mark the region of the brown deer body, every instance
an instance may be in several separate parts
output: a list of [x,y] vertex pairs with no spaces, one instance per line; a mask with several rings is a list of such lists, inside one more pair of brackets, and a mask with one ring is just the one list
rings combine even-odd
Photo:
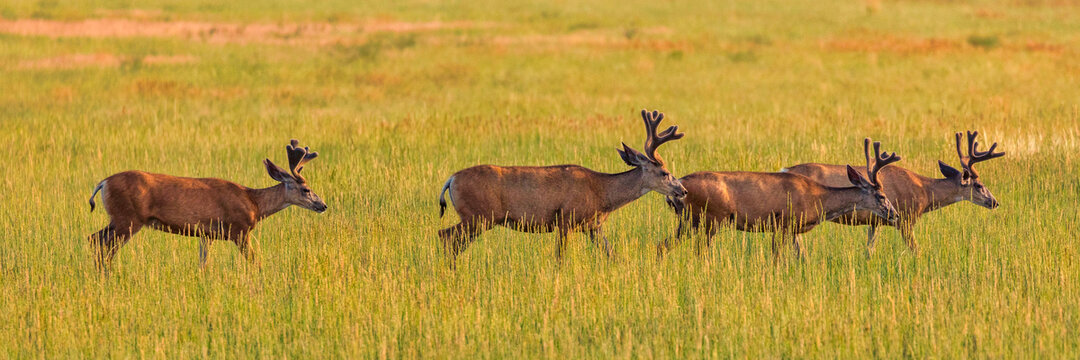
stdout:
[[[976,132],[968,132],[968,156],[961,154],[961,133],[955,133],[957,151],[963,170],[957,170],[939,160],[939,168],[944,178],[929,178],[897,166],[887,166],[882,169],[880,175],[886,197],[896,206],[899,214],[898,221],[890,222],[865,211],[859,211],[831,220],[835,222],[850,225],[869,225],[867,232],[867,255],[873,251],[876,231],[877,227],[884,225],[896,227],[907,245],[914,253],[918,254],[918,245],[912,234],[913,226],[924,214],[961,201],[968,201],[989,209],[997,208],[1000,204],[979,179],[978,175],[971,166],[976,163],[1005,155],[1003,153],[993,153],[996,143],[986,152],[977,151]],[[788,173],[803,175],[823,184],[834,186],[842,181],[843,165],[808,163],[790,167],[783,170]]]
[[477,235],[494,226],[499,225],[526,232],[558,232],[557,257],[561,259],[565,249],[568,233],[576,231],[587,232],[592,242],[600,242],[606,254],[611,257],[612,249],[602,231],[602,225],[610,213],[651,191],[657,191],[667,196],[680,197],[685,196],[685,189],[668,171],[665,164],[656,152],[656,148],[665,142],[681,138],[683,134],[676,133],[678,127],[672,126],[659,134],[655,131],[664,114],[642,110],[642,116],[646,124],[647,136],[644,155],[624,144],[619,153],[624,161],[635,168],[622,173],[612,174],[596,172],[577,165],[565,165],[541,167],[480,165],[458,171],[446,181],[440,193],[440,217],[446,208],[445,194],[449,193],[451,201],[461,220],[458,224],[439,231],[440,238],[449,254],[452,268],[456,258]]
[[[683,237],[703,226],[706,234],[705,250],[711,246],[712,238],[720,226],[732,226],[741,231],[758,232],[772,232],[772,248],[775,260],[779,260],[779,246],[790,239],[797,256],[803,256],[800,236],[822,222],[856,210],[867,210],[884,217],[896,217],[896,211],[884,196],[875,178],[877,168],[870,170],[870,181],[851,167],[846,166],[847,187],[832,187],[823,185],[801,175],[781,173],[739,172],[697,172],[679,179],[688,191],[683,202],[668,198],[668,202],[681,218],[674,241],[666,239],[656,246],[660,258],[668,251],[677,246]],[[879,143],[874,143],[881,165],[901,160],[895,153],[884,158],[880,153]],[[694,246],[701,254],[701,245]],[[869,153],[867,138],[867,158]]]
[[103,180],[96,186],[90,199],[91,212],[95,207],[94,196],[102,191],[102,205],[110,217],[110,224],[90,237],[91,245],[95,247],[95,260],[100,269],[105,270],[120,247],[144,226],[176,234],[200,237],[200,264],[205,265],[209,246],[213,240],[232,240],[248,261],[255,261],[248,239],[251,231],[258,221],[294,204],[317,212],[326,211],[326,204],[307,186],[306,181],[299,173],[304,163],[316,157],[317,153],[299,147],[294,139],[287,148],[291,165],[288,173],[267,159],[263,162],[270,176],[281,183],[264,189],[253,189],[225,180],[210,178],[189,178],[135,171],[127,171],[115,174]]

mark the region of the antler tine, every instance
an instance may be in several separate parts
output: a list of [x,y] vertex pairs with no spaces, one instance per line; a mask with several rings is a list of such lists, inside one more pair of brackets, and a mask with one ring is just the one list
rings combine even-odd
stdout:
[[308,147],[299,148],[299,140],[293,139],[286,147],[289,163],[289,169],[291,174],[300,182],[305,182],[305,180],[300,174],[304,164],[318,156],[317,152],[310,152]]
[[872,172],[870,174],[870,180],[876,185],[880,185],[878,178],[878,173],[880,169],[890,164],[901,160],[901,158],[894,152],[890,154],[882,154],[880,151],[880,142],[874,142],[875,161]]
[[[977,150],[979,143],[976,141],[972,141],[969,146],[970,147],[968,163],[969,169],[972,164],[1003,156],[1006,154],[1004,152],[998,153],[994,153],[997,143],[992,143],[991,147],[986,151],[981,152]],[[979,134],[975,131],[973,136],[971,135],[970,139],[974,140],[974,135]]]
[[962,151],[962,132],[956,132],[955,135],[956,148],[956,152],[958,156],[959,161],[960,161],[962,166],[966,166],[965,162],[965,158]]
[[645,143],[645,154],[652,160],[659,162],[660,160],[656,153],[657,148],[664,143],[682,138],[685,134],[681,133],[677,133],[677,126],[672,126],[657,134],[656,129],[664,117],[664,114],[655,110],[650,113],[643,109],[642,116],[646,124],[647,136]]
[[655,141],[656,133],[656,129],[659,123],[660,122],[655,119],[659,116],[662,120],[662,114],[660,114],[655,109],[651,114],[647,109],[643,109],[641,113],[646,126],[646,134],[645,149],[647,154],[650,146],[652,146]]
[[866,170],[868,175],[871,173],[872,165],[870,157],[869,148],[872,140],[869,136],[864,139],[864,152],[866,163]]
[[969,167],[972,162],[973,164],[973,155],[975,151],[975,146],[976,141],[975,140],[978,134],[978,131],[967,131],[967,153],[968,159],[967,164]]

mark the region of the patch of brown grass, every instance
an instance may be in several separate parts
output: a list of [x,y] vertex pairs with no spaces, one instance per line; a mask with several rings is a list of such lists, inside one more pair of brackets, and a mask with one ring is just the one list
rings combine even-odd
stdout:
[[987,9],[977,9],[973,11],[973,15],[979,18],[988,19],[995,19],[1004,18],[1004,14],[998,11]]
[[687,51],[692,50],[693,46],[689,41],[672,40],[659,37],[673,33],[670,29],[664,27],[641,29],[634,34],[656,35],[654,36],[647,36],[619,34],[608,31],[575,32],[567,34],[549,35],[545,34],[539,35],[496,36],[481,42],[499,46],[526,46],[546,48],[577,47],[589,47],[607,49],[636,49],[660,51],[671,51],[676,50]]
[[[824,50],[841,52],[880,53],[889,53],[905,55],[937,54],[943,53],[980,50],[980,48],[972,45],[962,39],[926,38],[883,36],[876,37],[836,38],[819,41],[819,47]],[[1068,46],[1060,44],[1053,44],[1034,40],[1022,41],[1012,40],[993,47],[1004,51],[1019,52],[1033,52],[1053,54],[1061,54],[1068,51]]]
[[1023,49],[1030,52],[1040,52],[1056,54],[1060,54],[1064,52],[1066,48],[1062,45],[1045,43],[1046,42],[1032,41],[1028,41],[1023,45]]
[[141,79],[134,82],[131,86],[130,90],[135,93],[142,96],[182,97],[185,97],[198,95],[199,90],[187,84],[180,83],[175,81],[147,79]]
[[142,58],[142,64],[155,65],[168,65],[187,64],[196,62],[198,58],[191,55],[150,55]]
[[832,39],[822,40],[819,44],[822,49],[833,51],[848,52],[881,53],[912,54],[925,54],[938,53],[961,50],[967,46],[961,41],[939,38],[909,38],[886,36],[884,37],[862,38]]
[[31,59],[20,61],[17,68],[34,70],[51,69],[71,69],[91,67],[118,67],[126,61],[137,60],[146,65],[169,65],[193,63],[199,59],[190,55],[151,55],[136,59],[107,53],[96,53],[94,54],[70,54],[38,59]]
[[468,22],[400,22],[380,20],[357,24],[306,23],[278,24],[257,23],[253,24],[139,20],[116,18],[108,18],[68,22],[38,19],[0,20],[0,33],[5,33],[26,36],[111,38],[136,37],[173,37],[215,43],[248,43],[321,44],[344,41],[377,32],[414,32],[483,27],[493,25]]

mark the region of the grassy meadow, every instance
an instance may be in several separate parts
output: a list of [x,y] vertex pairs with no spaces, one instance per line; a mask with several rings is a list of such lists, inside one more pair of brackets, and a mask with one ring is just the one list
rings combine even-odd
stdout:
[[[1080,193],[1080,7],[1057,1],[633,1],[568,2],[414,1],[356,4],[350,1],[142,1],[66,2],[17,0],[0,4],[0,166],[0,229],[0,358],[727,358],[994,358],[1080,358],[1080,224],[1075,207]],[[675,230],[676,218],[655,192],[613,213],[604,228],[616,245],[615,261],[606,260],[581,234],[571,237],[568,262],[556,264],[554,235],[492,230],[471,246],[450,271],[435,232],[458,221],[454,212],[438,217],[438,190],[453,172],[476,164],[527,165],[579,164],[605,173],[627,170],[615,151],[621,141],[640,149],[644,134],[638,110],[659,109],[687,135],[659,149],[677,176],[700,170],[772,171],[803,162],[862,163],[861,139],[869,135],[905,158],[899,165],[938,178],[937,159],[958,167],[951,134],[977,129],[984,144],[996,142],[1008,155],[976,166],[1002,206],[992,211],[964,202],[927,214],[914,229],[922,254],[912,255],[893,228],[879,230],[875,253],[866,257],[865,229],[826,224],[804,235],[810,256],[773,265],[768,235],[721,230],[711,253],[699,258],[688,241],[658,264],[653,245]],[[97,181],[129,168],[181,176],[225,178],[252,187],[273,186],[260,161],[287,163],[283,147],[293,137],[322,155],[306,167],[305,176],[330,207],[323,215],[293,207],[262,221],[254,232],[262,270],[248,266],[232,243],[215,243],[206,270],[198,269],[198,239],[145,230],[121,249],[108,278],[95,271],[86,237],[108,223],[104,210],[89,212],[87,200]]]

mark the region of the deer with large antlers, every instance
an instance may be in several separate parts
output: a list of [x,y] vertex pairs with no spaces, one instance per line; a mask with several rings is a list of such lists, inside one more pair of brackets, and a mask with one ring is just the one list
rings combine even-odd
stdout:
[[[657,254],[660,259],[690,233],[703,227],[706,234],[704,245],[706,252],[711,245],[712,239],[720,226],[732,226],[741,231],[758,232],[772,232],[772,249],[775,261],[779,261],[779,247],[789,239],[797,256],[802,257],[801,235],[824,221],[831,220],[856,210],[865,210],[886,218],[895,218],[898,214],[883,193],[877,174],[882,166],[901,160],[896,154],[886,155],[880,153],[880,143],[874,143],[875,161],[872,169],[868,147],[871,141],[867,138],[864,145],[869,176],[869,180],[851,166],[846,166],[847,183],[842,186],[825,186],[803,176],[790,173],[734,172],[697,172],[679,179],[687,190],[687,195],[682,201],[668,197],[668,202],[680,219],[674,240],[666,239],[657,244]],[[695,248],[700,256],[703,247],[699,243]]]
[[460,223],[438,231],[440,238],[449,255],[452,268],[457,257],[479,234],[495,225],[499,225],[526,232],[558,232],[557,257],[561,259],[565,250],[568,235],[572,232],[586,232],[593,243],[600,242],[606,255],[611,257],[612,249],[602,230],[602,225],[610,213],[652,191],[674,198],[684,197],[687,191],[669,172],[664,161],[656,151],[661,144],[684,137],[674,125],[659,133],[655,130],[665,115],[656,111],[641,110],[647,132],[644,154],[624,144],[618,153],[631,170],[615,174],[601,173],[576,165],[562,165],[541,167],[480,165],[461,170],[450,176],[441,189],[439,200],[441,217],[446,207],[445,194],[449,194],[454,207],[460,218]]
[[[875,237],[877,227],[886,225],[898,228],[904,241],[914,253],[918,254],[918,246],[912,234],[913,226],[922,215],[960,201],[968,201],[989,209],[993,209],[999,206],[999,202],[982,182],[973,167],[976,163],[1003,156],[1004,152],[994,153],[998,143],[993,143],[987,151],[978,151],[977,132],[967,131],[967,156],[962,153],[962,136],[959,132],[955,134],[956,150],[962,170],[958,170],[938,160],[939,169],[944,178],[928,178],[898,166],[889,166],[882,169],[881,179],[887,198],[896,206],[900,216],[897,221],[887,221],[865,211],[860,211],[842,216],[832,221],[850,225],[869,225],[867,232],[867,255],[873,252]],[[803,175],[824,184],[835,186],[842,181],[843,166],[812,163],[791,166],[783,171],[790,173]]]
[[267,159],[263,162],[270,177],[280,183],[267,188],[253,189],[229,181],[212,178],[189,178],[135,171],[125,171],[108,177],[97,184],[89,201],[92,212],[95,207],[94,199],[100,190],[102,194],[102,205],[110,217],[110,224],[90,237],[91,244],[95,249],[95,261],[100,270],[105,270],[121,246],[144,226],[176,234],[200,237],[200,265],[205,266],[210,243],[215,240],[228,240],[235,243],[244,257],[257,264],[248,240],[251,231],[257,222],[293,204],[320,213],[327,209],[327,205],[311,190],[301,172],[305,163],[317,157],[317,153],[301,147],[296,139],[286,146],[290,166],[288,172]]

